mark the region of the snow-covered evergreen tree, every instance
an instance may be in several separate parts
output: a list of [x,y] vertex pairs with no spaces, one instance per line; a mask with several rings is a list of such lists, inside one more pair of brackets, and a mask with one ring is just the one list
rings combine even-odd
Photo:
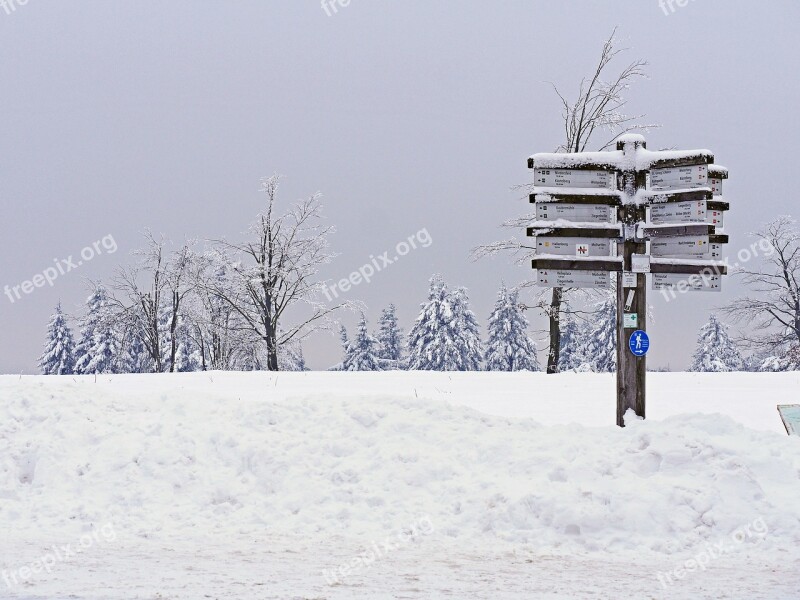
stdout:
[[349,346],[349,353],[346,370],[351,371],[377,371],[382,370],[381,360],[378,354],[379,348],[378,341],[368,332],[366,318],[362,313],[358,328],[357,336]]
[[451,293],[439,275],[431,279],[428,299],[421,307],[421,311],[409,335],[409,368],[413,370],[458,371],[479,370],[481,361],[481,348],[478,325],[474,315],[469,308],[466,290],[462,288]]
[[398,369],[402,368],[403,350],[403,334],[398,322],[395,305],[391,304],[388,308],[383,310],[378,325],[377,339],[379,344],[378,353],[385,365],[389,369]]
[[106,290],[103,286],[97,286],[93,293],[86,301],[87,311],[81,322],[81,333],[80,338],[75,348],[75,374],[106,374],[118,372],[119,352],[119,344],[118,335],[113,326],[110,316],[108,296]]
[[597,310],[593,318],[593,324],[588,327],[585,344],[581,345],[579,352],[584,363],[578,369],[597,372],[616,372],[617,334],[616,322],[617,316],[616,298],[610,297],[598,305]]
[[302,346],[301,342],[291,341],[281,345],[278,352],[279,366],[279,371],[296,372],[302,372],[308,370],[304,359]]
[[48,327],[44,352],[39,361],[41,372],[45,375],[69,375],[74,373],[74,343],[72,334],[61,306],[60,301],[56,308],[56,312],[52,315]]
[[720,372],[743,371],[745,367],[745,363],[739,351],[731,339],[724,324],[719,321],[715,315],[711,315],[708,323],[701,328],[698,338],[697,347],[688,371],[693,372]]
[[763,372],[781,372],[796,371],[800,370],[800,346],[795,345],[776,349],[769,355],[762,357],[758,363],[757,370]]
[[565,310],[562,314],[562,320],[560,330],[560,339],[561,337],[558,371],[563,372],[579,369],[584,362],[582,351],[583,342],[585,339],[585,325],[581,326],[574,317]]
[[184,316],[180,316],[176,330],[177,345],[176,358],[176,372],[193,372],[202,370],[202,359],[199,346],[192,335],[190,320]]
[[337,365],[331,368],[331,370],[338,371],[345,371],[350,370],[349,367],[351,360],[352,353],[351,349],[351,345],[346,327],[343,325],[340,326],[340,341],[342,349],[342,361]]
[[171,367],[171,354],[172,334],[171,329],[172,311],[172,307],[164,305],[159,309],[158,318],[159,345],[162,367],[162,372],[169,372]]
[[487,371],[540,371],[535,343],[528,337],[527,331],[529,324],[519,305],[518,298],[518,292],[514,290],[509,292],[504,284],[500,289],[494,309],[490,316],[488,326],[488,339],[485,358]]
[[151,373],[153,370],[153,361],[143,340],[141,333],[135,330],[131,330],[125,338],[123,343],[124,349],[120,361],[119,372],[124,373]]

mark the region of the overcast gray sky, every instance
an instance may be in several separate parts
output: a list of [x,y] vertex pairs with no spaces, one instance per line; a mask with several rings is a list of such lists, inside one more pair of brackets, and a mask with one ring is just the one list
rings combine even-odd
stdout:
[[[510,187],[532,180],[525,158],[534,152],[551,151],[563,140],[557,100],[545,81],[554,81],[570,93],[594,65],[602,43],[616,25],[630,51],[626,57],[648,59],[651,78],[631,90],[631,112],[643,112],[664,127],[648,135],[649,147],[710,148],[732,174],[724,192],[733,209],[726,223],[733,253],[750,243],[744,235],[774,215],[794,212],[794,167],[778,156],[798,138],[800,42],[796,33],[800,12],[797,1],[693,0],[671,12],[656,0],[505,0],[501,2],[424,0],[332,2],[327,12],[317,0],[172,0],[163,3],[135,0],[8,0],[0,10],[0,200],[2,211],[0,286],[16,285],[106,236],[112,235],[119,251],[102,253],[18,301],[0,295],[0,373],[35,372],[48,318],[59,298],[70,313],[77,313],[86,297],[86,279],[106,279],[142,243],[141,232],[148,227],[173,239],[237,237],[260,209],[259,178],[277,172],[286,176],[282,197],[288,201],[318,191],[324,192],[328,219],[338,228],[331,244],[340,255],[323,275],[338,280],[421,229],[429,231],[433,244],[412,252],[346,296],[367,303],[372,324],[385,304],[396,302],[405,328],[410,328],[433,272],[441,272],[452,285],[466,285],[483,326],[501,280],[513,285],[534,275],[504,258],[473,263],[468,256],[473,246],[507,236],[498,223],[529,208]],[[726,279],[724,294],[691,294],[667,304],[653,293],[652,364],[684,368],[709,311],[739,291],[736,282]],[[338,338],[321,334],[304,347],[312,368],[326,368],[339,360]],[[534,328],[544,329],[544,319],[534,317]]]

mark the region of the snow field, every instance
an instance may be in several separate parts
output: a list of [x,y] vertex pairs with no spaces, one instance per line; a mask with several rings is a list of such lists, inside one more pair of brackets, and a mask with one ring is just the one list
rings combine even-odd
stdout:
[[[800,440],[778,433],[745,428],[728,416],[692,414],[634,423],[627,429],[560,424],[542,425],[533,420],[490,415],[472,408],[506,412],[510,403],[529,416],[548,415],[552,397],[536,394],[536,384],[557,386],[566,406],[574,394],[590,398],[597,414],[581,414],[587,402],[576,401],[572,416],[593,423],[613,413],[612,398],[601,392],[613,378],[594,375],[516,375],[503,386],[499,376],[400,373],[366,376],[346,374],[197,374],[170,376],[119,376],[107,378],[0,378],[0,524],[6,530],[49,532],[55,537],[78,536],[111,522],[119,535],[153,539],[185,538],[199,534],[254,538],[293,536],[323,540],[340,537],[356,540],[381,539],[427,517],[432,525],[431,537],[458,543],[524,546],[547,553],[681,554],[725,538],[760,518],[768,533],[745,540],[739,550],[793,551],[800,541]],[[742,420],[757,407],[732,399],[729,412]],[[711,376],[670,375],[679,389],[681,381],[719,381]],[[790,378],[776,375],[748,375],[749,380],[768,377],[777,383]],[[418,392],[403,388],[400,382],[419,384]],[[461,386],[473,388],[457,402]]]

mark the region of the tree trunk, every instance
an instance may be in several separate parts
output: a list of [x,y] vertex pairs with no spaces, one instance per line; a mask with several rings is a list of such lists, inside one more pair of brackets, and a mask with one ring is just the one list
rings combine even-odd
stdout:
[[558,366],[560,357],[561,345],[560,318],[563,295],[563,288],[553,288],[550,310],[549,320],[550,342],[550,349],[548,357],[547,374],[553,374],[558,373]]
[[267,338],[266,338],[268,358],[267,367],[267,371],[279,371],[277,349],[277,337],[276,332],[273,327],[269,327],[267,333]]
[[177,352],[177,344],[176,333],[178,321],[179,301],[179,296],[177,292],[173,292],[173,303],[172,318],[170,326],[171,339],[170,358],[170,373],[175,373],[175,363]]

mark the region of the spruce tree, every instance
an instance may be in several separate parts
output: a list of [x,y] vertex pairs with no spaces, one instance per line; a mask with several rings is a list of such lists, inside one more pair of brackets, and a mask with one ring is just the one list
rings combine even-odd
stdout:
[[689,372],[720,372],[743,371],[745,367],[745,362],[729,335],[726,326],[718,320],[715,315],[711,315],[708,323],[701,328],[698,338],[697,347],[689,368]]
[[340,341],[342,348],[342,362],[333,369],[338,370],[346,371],[350,370],[351,357],[352,355],[351,345],[346,327],[342,324],[340,327]]
[[69,375],[74,374],[74,343],[72,334],[62,310],[60,301],[56,308],[56,312],[52,315],[48,327],[44,352],[39,361],[41,372],[45,375]]
[[586,337],[586,342],[579,351],[582,355],[583,363],[579,369],[597,372],[616,372],[617,334],[617,314],[616,299],[610,297],[599,305],[593,318],[594,324],[588,330]]
[[517,291],[513,290],[509,292],[504,284],[498,294],[494,309],[490,316],[488,324],[488,339],[485,358],[487,371],[540,371],[535,344],[528,336],[527,332],[529,324],[527,320],[519,306]]
[[409,368],[413,370],[456,371],[476,370],[480,368],[481,356],[481,347],[477,322],[469,307],[466,292],[463,288],[451,293],[440,276],[436,275],[430,281],[428,300],[422,304],[420,313],[409,335]]
[[379,327],[377,335],[378,345],[378,355],[384,362],[385,368],[394,369],[398,369],[402,368],[402,361],[403,335],[398,323],[395,304],[391,304],[388,308],[383,310],[378,325]]
[[308,370],[306,366],[301,343],[294,340],[280,345],[278,353],[279,365],[279,370],[289,372],[303,372]]
[[455,290],[451,296],[451,302],[453,313],[453,323],[450,329],[451,334],[455,340],[458,350],[458,360],[451,370],[464,371],[481,371],[482,355],[482,345],[480,337],[480,328],[476,318],[469,306],[469,300],[466,288],[462,287]]
[[367,322],[363,312],[358,327],[358,331],[355,339],[350,346],[350,351],[346,370],[351,371],[381,371],[381,360],[378,355],[379,345],[377,340],[369,334],[367,327]]
[[95,290],[87,300],[87,311],[81,325],[81,336],[75,348],[75,374],[105,374],[117,372],[119,356],[119,344],[116,333],[111,324],[107,292],[103,286],[97,286]]
[[560,332],[560,353],[558,367],[558,372],[564,372],[579,369],[584,362],[582,352],[582,347],[585,336],[585,327],[581,327],[578,323],[575,318],[568,314],[568,308],[562,312]]

